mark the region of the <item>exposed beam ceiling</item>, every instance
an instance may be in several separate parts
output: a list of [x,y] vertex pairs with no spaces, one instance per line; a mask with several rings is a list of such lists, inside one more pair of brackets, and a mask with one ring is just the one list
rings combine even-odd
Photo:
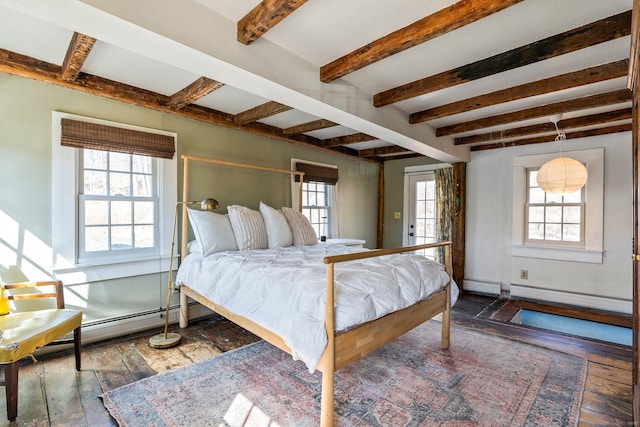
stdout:
[[263,0],[241,19],[237,22],[237,40],[242,43],[247,45],[258,39],[266,32],[288,16],[300,7],[305,4],[307,0]]
[[189,104],[193,103],[199,99],[220,88],[225,85],[223,83],[204,77],[200,77],[190,85],[170,96],[168,104],[171,108],[179,109]]
[[74,32],[62,65],[62,78],[67,81],[72,81],[76,79],[85,61],[96,41],[96,39],[86,35]]
[[320,81],[327,83],[354,71],[442,35],[483,18],[518,3],[523,0],[461,0],[448,7],[387,35],[325,65],[320,68]]

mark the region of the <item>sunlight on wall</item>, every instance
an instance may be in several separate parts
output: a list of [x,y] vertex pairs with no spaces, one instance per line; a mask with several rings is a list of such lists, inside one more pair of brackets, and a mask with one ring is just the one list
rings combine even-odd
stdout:
[[51,262],[52,252],[50,247],[28,230],[24,230],[19,223],[4,212],[0,210],[0,266],[2,266],[0,273],[3,281],[10,282],[29,280],[44,280],[51,279]]

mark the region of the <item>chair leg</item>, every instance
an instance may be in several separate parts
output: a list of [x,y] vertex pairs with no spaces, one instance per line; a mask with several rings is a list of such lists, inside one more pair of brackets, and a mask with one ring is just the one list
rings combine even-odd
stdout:
[[9,421],[13,422],[17,418],[18,396],[18,361],[4,365],[5,377],[5,386],[7,410],[7,417]]
[[76,370],[79,371],[81,370],[81,351],[80,353],[81,345],[81,329],[82,328],[78,327],[74,330],[74,340],[75,360]]

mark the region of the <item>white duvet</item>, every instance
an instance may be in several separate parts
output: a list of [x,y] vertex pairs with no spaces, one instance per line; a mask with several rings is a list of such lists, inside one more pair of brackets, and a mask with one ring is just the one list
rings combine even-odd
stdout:
[[[213,302],[266,328],[280,336],[291,349],[293,358],[302,360],[311,372],[315,369],[327,343],[324,327],[324,310],[326,279],[326,267],[322,257],[363,250],[341,245],[316,245],[245,251],[224,251],[204,257],[198,253],[188,255],[180,267],[177,276],[177,283],[187,285]],[[445,286],[449,278],[442,265],[417,255],[399,254],[335,264],[335,327],[338,332],[411,305]],[[452,305],[457,299],[459,290],[452,281],[451,292]]]

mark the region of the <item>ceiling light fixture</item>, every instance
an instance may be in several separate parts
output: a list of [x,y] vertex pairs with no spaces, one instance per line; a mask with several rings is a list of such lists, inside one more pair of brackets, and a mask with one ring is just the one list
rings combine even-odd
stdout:
[[537,174],[537,183],[544,192],[554,194],[565,195],[573,193],[581,189],[586,183],[588,176],[587,170],[585,166],[577,160],[567,157],[562,157],[562,142],[567,139],[565,133],[559,129],[558,123],[563,115],[559,114],[550,117],[550,121],[554,123],[557,133],[555,142],[560,144],[560,157],[551,160],[542,165]]

